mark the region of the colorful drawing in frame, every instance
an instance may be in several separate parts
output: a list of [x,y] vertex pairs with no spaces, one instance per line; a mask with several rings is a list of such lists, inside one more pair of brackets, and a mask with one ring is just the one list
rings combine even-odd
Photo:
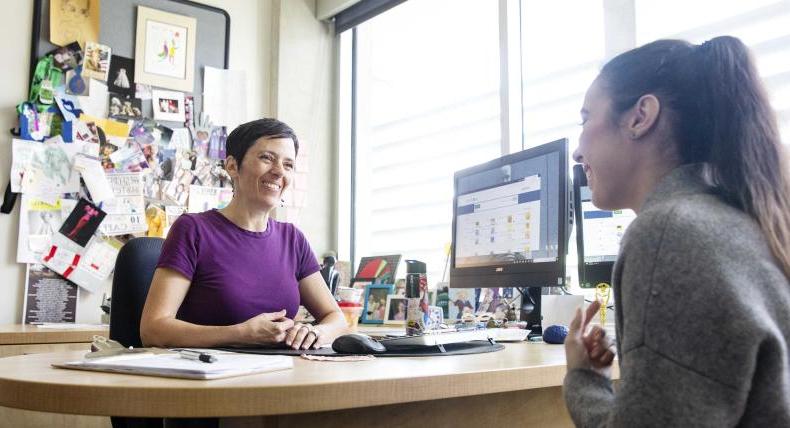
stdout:
[[387,298],[387,302],[385,311],[386,315],[385,324],[405,325],[406,314],[408,302],[406,297],[397,295],[389,295]]
[[402,255],[386,255],[384,256],[362,257],[357,273],[354,277],[367,278],[373,278],[373,283],[378,284],[394,284],[395,282],[397,271],[400,261]]
[[391,295],[394,290],[394,284],[370,284],[365,288],[364,307],[361,320],[362,323],[371,324],[383,324],[385,319],[386,313],[387,296]]
[[194,71],[197,22],[195,18],[179,15],[141,6],[138,6],[135,51],[135,77],[136,83],[147,84],[154,86],[188,92],[194,92]]

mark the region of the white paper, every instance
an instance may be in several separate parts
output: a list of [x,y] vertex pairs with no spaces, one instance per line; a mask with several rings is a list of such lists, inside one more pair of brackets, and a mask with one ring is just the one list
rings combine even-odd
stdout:
[[114,269],[116,259],[122,244],[115,239],[109,238],[110,239],[95,240],[86,250],[80,265],[88,274],[94,276],[97,280],[102,281],[109,277]]
[[107,175],[107,179],[111,185],[115,198],[105,201],[101,208],[108,214],[101,224],[100,229],[104,235],[111,236],[142,232],[146,231],[148,227],[145,218],[145,203],[143,195],[143,178],[141,173],[113,173]]
[[43,323],[33,323],[40,329],[94,329],[98,330],[101,329],[105,329],[109,327],[107,324],[103,324],[69,323],[50,323],[47,322]]
[[44,200],[39,196],[23,193],[20,206],[20,216],[17,249],[17,263],[40,263],[42,253],[47,250],[55,234],[57,234],[62,224],[77,204],[77,200],[62,199],[58,197],[54,203]]
[[100,118],[106,118],[108,115],[108,104],[109,98],[107,85],[96,79],[88,79],[90,83],[88,96],[77,96],[77,99],[81,107],[82,111],[86,114]]
[[246,108],[247,104],[246,73],[241,70],[225,70],[206,66],[204,70],[203,99],[203,111],[215,126],[226,126],[230,131],[241,123],[246,122],[247,116]]
[[74,122],[78,121],[78,115],[81,109],[79,102],[76,96],[67,94],[64,92],[59,92],[55,94],[55,100],[63,116],[65,121]]
[[187,151],[191,150],[191,137],[188,128],[173,128],[173,133],[170,140],[168,148],[171,149],[175,149],[181,151]]
[[170,228],[177,219],[179,217],[186,212],[185,208],[181,206],[169,205],[165,205],[166,221],[166,226],[164,232],[165,237],[168,235]]
[[180,357],[178,353],[168,353],[166,354],[134,354],[69,362],[55,366],[58,367],[157,376],[200,379],[211,379],[289,369],[293,368],[293,357],[277,355],[254,355],[234,353],[211,353],[216,356],[217,362],[208,363]]
[[78,156],[75,157],[75,163],[74,167],[82,176],[93,202],[97,204],[109,199],[114,198],[113,190],[107,178],[104,170],[99,159],[86,156]]
[[75,155],[83,150],[86,143],[81,141],[65,144],[61,137],[57,136],[43,143],[16,139],[12,140],[12,156],[11,181],[12,191],[17,192],[41,194],[58,194],[79,192],[79,174],[73,170],[73,159]]
[[105,279],[112,272],[117,254],[121,246],[120,242],[112,238],[103,238],[94,234],[84,249],[61,233],[56,232],[42,259],[43,264],[65,278],[73,282],[87,291],[94,293],[107,286]]
[[28,165],[30,164],[33,156],[39,149],[40,142],[17,139],[12,139],[12,162],[10,175],[11,175],[10,181],[12,192],[17,193],[21,193],[21,188],[22,178]]
[[188,212],[193,213],[203,212],[213,209],[221,209],[228,205],[233,195],[232,188],[228,187],[224,188],[199,186],[197,185],[191,185],[189,191]]

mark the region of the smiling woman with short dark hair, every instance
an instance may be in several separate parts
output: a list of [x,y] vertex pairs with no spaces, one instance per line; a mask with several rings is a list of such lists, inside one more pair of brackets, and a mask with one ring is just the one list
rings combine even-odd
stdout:
[[[283,192],[291,185],[298,149],[298,139],[290,127],[276,119],[262,119],[240,125],[228,136],[226,169],[233,181],[234,197],[226,208],[195,214],[183,214],[173,225],[164,246],[150,289],[141,321],[141,338],[147,346],[174,347],[204,347],[282,343],[295,349],[306,349],[328,343],[345,330],[345,320],[320,274],[317,260],[306,238],[294,225],[274,220],[269,214],[281,203]],[[293,321],[301,303],[318,321],[316,325],[299,324]]]

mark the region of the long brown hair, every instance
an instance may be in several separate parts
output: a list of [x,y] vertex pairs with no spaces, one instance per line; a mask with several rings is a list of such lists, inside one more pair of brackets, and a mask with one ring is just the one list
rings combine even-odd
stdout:
[[776,118],[747,47],[737,38],[722,35],[697,46],[681,40],[659,40],[619,55],[605,65],[601,72],[602,81],[613,101],[613,111],[616,118],[632,107],[642,94],[654,94],[668,111],[673,134],[678,144],[677,150],[682,163],[706,163],[717,190],[725,201],[749,214],[758,222],[772,252],[786,276],[790,278],[790,167],[779,136]]

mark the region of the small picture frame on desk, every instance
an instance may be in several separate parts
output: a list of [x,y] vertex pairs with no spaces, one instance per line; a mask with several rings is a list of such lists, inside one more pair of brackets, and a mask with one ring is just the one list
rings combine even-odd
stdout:
[[365,290],[364,301],[364,307],[362,315],[361,322],[365,324],[383,324],[386,317],[386,313],[387,297],[393,293],[394,289],[394,284],[368,284]]
[[405,323],[407,312],[407,306],[408,302],[406,296],[394,295],[388,295],[385,312],[386,314],[385,324],[396,325],[405,325]]

